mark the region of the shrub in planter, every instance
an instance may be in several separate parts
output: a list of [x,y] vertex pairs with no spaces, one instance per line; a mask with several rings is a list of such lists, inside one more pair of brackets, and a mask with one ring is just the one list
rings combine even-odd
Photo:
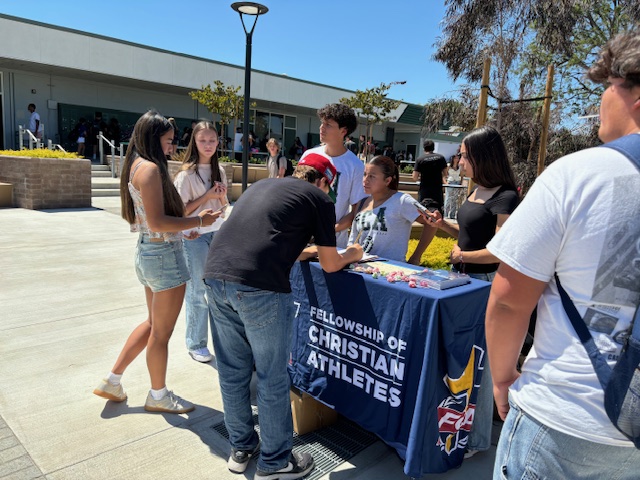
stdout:
[[27,157],[34,158],[53,158],[76,159],[83,159],[74,152],[64,152],[60,150],[51,150],[42,148],[40,149],[7,150],[0,150],[0,155],[5,156]]
[[91,164],[90,160],[79,158],[77,154],[45,149],[35,149],[16,151],[0,151],[0,182],[8,183],[13,186],[12,195],[12,206],[31,209],[84,208],[91,206]]
[[[449,269],[449,255],[456,241],[454,238],[446,238],[435,236],[423,255],[422,254],[420,265],[426,267],[434,269]],[[417,239],[411,239],[408,246],[407,259],[411,257],[418,243]]]

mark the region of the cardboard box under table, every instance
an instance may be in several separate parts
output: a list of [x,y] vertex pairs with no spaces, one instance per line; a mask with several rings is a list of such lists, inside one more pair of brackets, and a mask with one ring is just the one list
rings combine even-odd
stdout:
[[292,386],[290,394],[293,425],[294,430],[298,435],[302,435],[330,425],[336,422],[338,415],[336,411],[316,400],[308,394]]

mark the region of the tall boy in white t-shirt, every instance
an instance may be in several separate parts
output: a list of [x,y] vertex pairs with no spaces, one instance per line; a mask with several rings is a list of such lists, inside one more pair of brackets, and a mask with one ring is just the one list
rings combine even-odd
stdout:
[[305,151],[302,158],[311,153],[318,153],[326,155],[330,158],[338,173],[334,185],[336,193],[335,209],[336,213],[336,239],[338,248],[346,248],[348,239],[348,229],[351,225],[350,210],[356,208],[358,202],[366,196],[363,186],[364,165],[355,154],[344,146],[344,139],[357,128],[357,119],[353,110],[344,104],[329,104],[318,110],[317,114],[321,122],[319,132],[322,145]]

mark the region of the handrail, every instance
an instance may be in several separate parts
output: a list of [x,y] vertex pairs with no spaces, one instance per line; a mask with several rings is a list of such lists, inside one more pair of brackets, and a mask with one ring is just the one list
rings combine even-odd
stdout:
[[52,140],[48,138],[48,142],[47,147],[49,150],[55,150],[56,148],[66,153],[66,150],[59,144],[53,144]]
[[[108,144],[111,148],[111,168],[112,178],[116,178],[115,153],[116,147],[114,143],[103,135],[102,131],[99,131],[97,138],[99,145],[100,162],[101,164],[104,157],[104,150],[103,141]],[[119,150],[120,156],[119,154],[120,160],[119,165],[122,166],[123,148],[121,144]]]
[[19,125],[19,130],[20,150],[24,149],[24,137],[25,131],[28,135],[29,145],[29,149],[34,149],[34,141],[37,148],[41,148],[43,145],[40,139],[37,138],[29,129],[25,129],[22,125]]

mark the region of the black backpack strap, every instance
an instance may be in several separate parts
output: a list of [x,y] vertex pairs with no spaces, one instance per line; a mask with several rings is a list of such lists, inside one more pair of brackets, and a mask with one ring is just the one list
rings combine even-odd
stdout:
[[366,198],[361,199],[358,205],[357,209],[355,213],[357,214],[358,213],[362,210],[363,207],[365,202],[369,197],[364,197]]
[[564,309],[580,340],[588,354],[601,385],[605,389],[610,379],[612,370],[607,363],[606,359],[600,352],[584,321],[578,312],[573,302],[561,284],[557,273],[554,273],[555,279]]
[[604,147],[613,149],[621,153],[634,163],[637,168],[640,169],[640,134],[631,134],[619,138],[601,146]]

